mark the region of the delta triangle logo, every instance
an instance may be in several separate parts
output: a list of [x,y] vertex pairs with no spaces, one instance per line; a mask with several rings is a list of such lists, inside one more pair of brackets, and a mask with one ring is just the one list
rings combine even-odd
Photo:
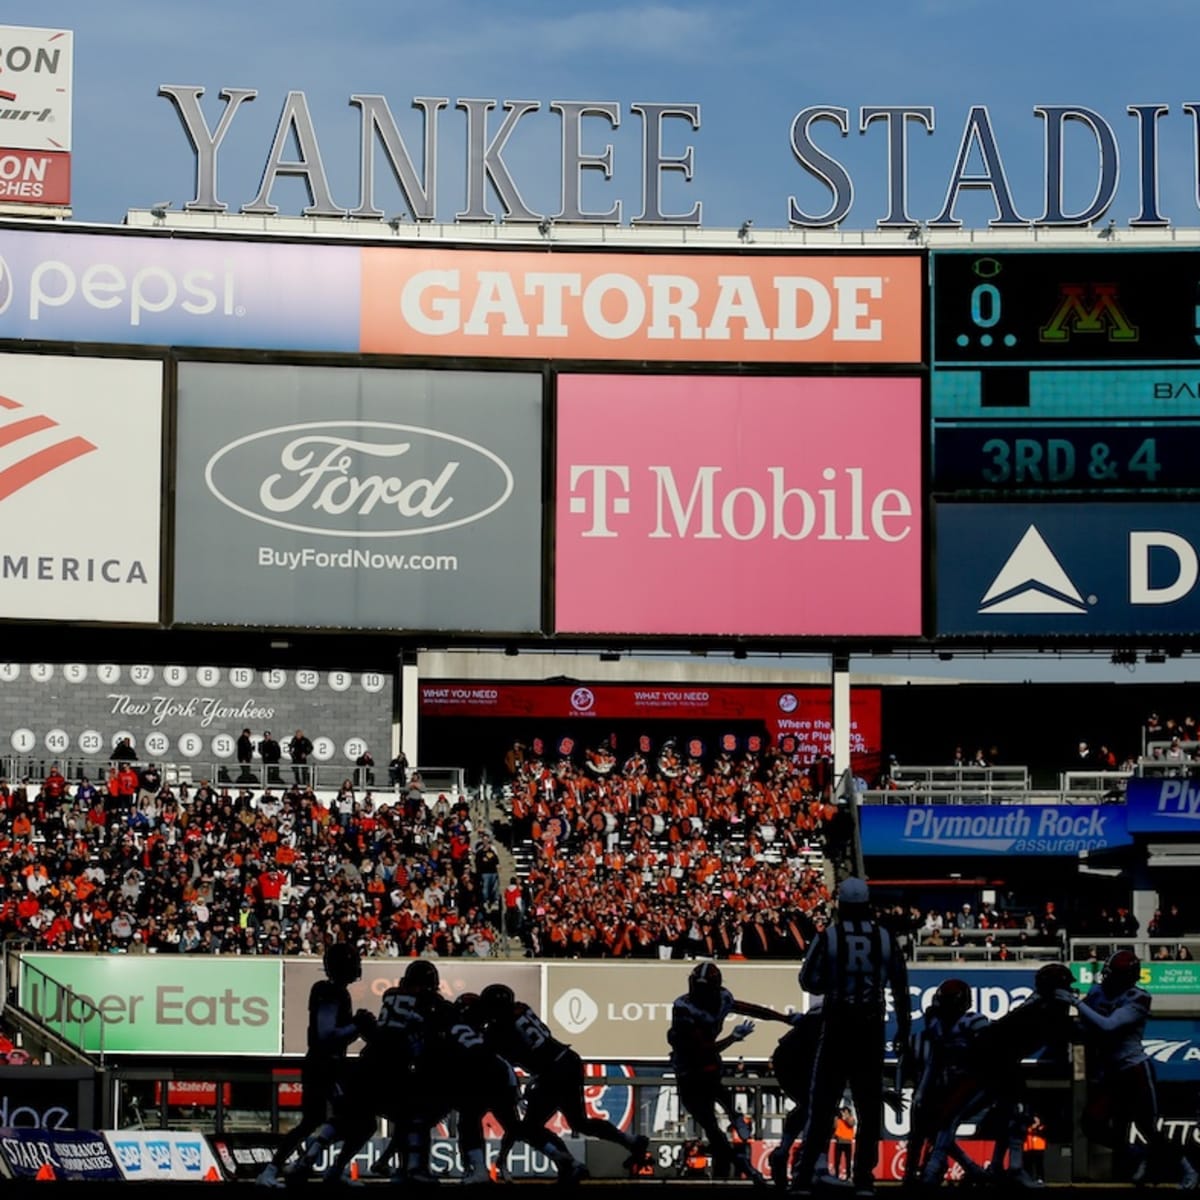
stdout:
[[1030,525],[984,595],[978,610],[981,614],[1011,614],[1034,615],[1082,614],[1088,610],[1083,598],[1035,526]]

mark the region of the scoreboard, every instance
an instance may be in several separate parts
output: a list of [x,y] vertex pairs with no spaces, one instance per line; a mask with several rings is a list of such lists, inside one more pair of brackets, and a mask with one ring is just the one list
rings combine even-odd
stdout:
[[1136,250],[1107,245],[1093,250],[934,250],[931,256],[931,482],[933,494],[968,496],[1076,497],[1158,493],[1176,495],[1200,492],[1200,250],[1169,248]]

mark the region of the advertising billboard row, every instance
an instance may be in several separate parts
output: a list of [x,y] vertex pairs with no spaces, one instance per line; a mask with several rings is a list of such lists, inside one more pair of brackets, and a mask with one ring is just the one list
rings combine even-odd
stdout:
[[557,249],[552,260],[543,253],[393,246],[257,243],[206,238],[0,230],[0,338],[179,346],[518,359],[689,362],[920,364],[923,265],[919,256],[593,254]]
[[[86,1047],[98,1051],[102,1022],[106,1054],[211,1056],[215,1045],[228,1055],[304,1056],[306,1008],[310,985],[321,977],[319,961],[231,956],[105,956],[33,953],[25,956],[18,988],[23,1007],[74,1040],[81,1029]],[[673,1000],[686,991],[690,965],[687,961],[586,963],[446,959],[439,965],[443,993],[451,997],[501,981],[539,1012],[555,1036],[572,1045],[584,1058],[600,1061],[665,1061],[669,1050],[666,1037]],[[797,982],[797,962],[722,963],[726,986],[734,993],[785,1013],[804,1008],[806,999]],[[971,988],[975,1010],[995,1020],[1030,995],[1037,962],[959,968]],[[404,961],[367,959],[362,979],[352,986],[353,1005],[376,1011],[383,993],[402,973]],[[940,966],[910,968],[908,984],[912,1016],[923,1012],[946,973]],[[769,1058],[783,1027],[762,1021],[741,1046],[747,1058]],[[103,1015],[103,1022],[77,998],[88,999]],[[889,1023],[895,1024],[889,995]],[[47,977],[56,984],[47,992]]]
[[[541,373],[184,362],[178,365],[173,409],[160,361],[0,354],[0,499],[5,515],[0,618],[156,623],[162,619],[160,548],[167,519],[173,532],[171,621],[185,625],[535,633],[547,626],[543,613],[544,438],[548,419]],[[553,631],[568,633],[917,636],[921,631],[920,388],[916,379],[762,379],[564,375],[558,380]],[[169,490],[163,486],[164,412],[175,424]],[[887,578],[886,603],[865,581]]]

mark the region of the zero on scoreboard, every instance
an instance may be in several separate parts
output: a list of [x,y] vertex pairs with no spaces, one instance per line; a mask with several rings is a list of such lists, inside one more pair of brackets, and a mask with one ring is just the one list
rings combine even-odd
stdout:
[[934,250],[931,255],[931,481],[934,492],[976,493],[1020,491],[1050,495],[1200,490],[1200,474],[1193,466],[1200,443],[1200,249],[1129,249],[1107,246],[1093,250]]

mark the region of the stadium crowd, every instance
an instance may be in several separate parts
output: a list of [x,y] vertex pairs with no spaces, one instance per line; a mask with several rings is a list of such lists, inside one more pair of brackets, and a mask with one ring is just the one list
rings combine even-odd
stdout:
[[499,859],[486,834],[473,828],[468,803],[425,795],[419,774],[412,775],[403,793],[359,793],[348,779],[334,797],[320,797],[308,785],[294,784],[283,790],[215,787],[206,779],[193,788],[164,784],[157,767],[123,763],[98,785],[86,779],[71,785],[54,766],[39,786],[0,780],[0,936],[28,938],[43,950],[300,955],[321,952],[326,942],[350,938],[373,956],[488,955],[495,941],[499,914]]
[[[378,793],[347,778],[335,796],[298,781],[278,788],[165,782],[157,766],[117,759],[104,779],[68,781],[55,766],[38,782],[0,780],[0,936],[29,938],[41,950],[317,955],[330,941],[351,938],[371,957],[491,955],[515,950],[531,957],[612,958],[799,958],[829,917],[826,853],[847,836],[848,812],[835,803],[829,759],[803,760],[793,749],[754,742],[703,758],[695,743],[669,740],[654,755],[646,742],[621,762],[611,749],[513,744],[505,760],[508,779],[500,820],[493,829],[463,797],[427,794],[419,771],[403,773]],[[979,946],[994,931],[998,959],[1018,954],[1023,945],[1052,946],[1063,932],[1053,901],[1032,912],[989,906],[942,911],[897,903],[883,917],[905,947]],[[1071,934],[1114,944],[1139,935],[1128,908],[1115,908],[1072,917]],[[1142,936],[1179,939],[1193,928],[1177,905],[1167,905]],[[511,850],[515,871],[505,873],[493,836]],[[1191,957],[1183,946],[1155,951],[1158,958]]]

